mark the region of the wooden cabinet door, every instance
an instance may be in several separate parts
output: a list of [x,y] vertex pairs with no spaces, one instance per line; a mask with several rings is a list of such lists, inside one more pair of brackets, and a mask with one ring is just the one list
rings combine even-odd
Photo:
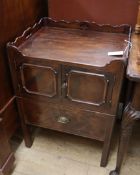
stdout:
[[18,76],[18,80],[20,88],[20,93],[28,96],[40,97],[44,97],[53,98],[60,96],[61,93],[59,89],[60,77],[61,73],[59,65],[52,64],[48,64],[34,63],[24,62],[18,66],[18,70],[17,72]]
[[91,70],[73,67],[65,67],[67,68],[63,68],[63,75],[62,82],[63,80],[62,89],[63,89],[62,93],[65,101],[69,101],[69,103],[74,102],[75,105],[78,106],[88,107],[91,109],[95,109],[105,108],[106,106],[110,106],[112,98],[112,92],[114,84],[114,76],[109,73],[101,72],[94,71],[93,69]]

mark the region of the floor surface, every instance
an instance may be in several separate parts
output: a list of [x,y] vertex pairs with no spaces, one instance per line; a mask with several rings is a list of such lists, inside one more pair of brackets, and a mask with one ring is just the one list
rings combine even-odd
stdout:
[[[15,155],[16,159],[15,166],[13,170],[12,175],[109,175],[110,170],[114,169],[116,161],[117,146],[118,140],[119,131],[119,127],[117,127],[113,136],[111,151],[109,160],[108,164],[106,168],[100,168],[100,162],[103,144],[97,141],[83,138],[75,136],[47,130],[41,129],[37,129],[35,132],[35,137],[34,142],[32,148],[26,148],[23,141],[20,144],[20,141],[14,139],[13,144],[13,148],[15,151]],[[138,125],[133,132],[133,136],[130,142],[128,153],[122,168],[121,175],[140,175],[140,132],[140,125]]]

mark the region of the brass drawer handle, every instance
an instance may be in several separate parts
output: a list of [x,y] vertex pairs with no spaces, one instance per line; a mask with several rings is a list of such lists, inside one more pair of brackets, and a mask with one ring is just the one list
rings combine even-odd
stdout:
[[59,116],[57,120],[58,123],[66,124],[70,122],[70,119],[64,116]]

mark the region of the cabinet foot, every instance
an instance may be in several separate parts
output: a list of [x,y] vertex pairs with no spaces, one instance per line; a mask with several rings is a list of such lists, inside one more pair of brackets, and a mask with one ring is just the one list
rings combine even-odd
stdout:
[[25,123],[24,116],[24,111],[22,103],[20,98],[16,98],[18,109],[21,122],[21,125],[23,133],[25,144],[26,147],[31,148],[31,147],[33,143],[31,136],[30,129],[29,131],[29,126]]
[[31,137],[31,134],[29,134],[29,130],[25,135],[24,133],[25,146],[29,148],[31,148],[32,147],[33,141]]
[[107,127],[106,133],[109,133],[107,134],[106,134],[103,148],[101,161],[100,166],[102,167],[106,167],[108,162],[109,155],[110,151],[111,140],[114,126],[115,121],[116,120],[112,119],[112,124],[111,125]]

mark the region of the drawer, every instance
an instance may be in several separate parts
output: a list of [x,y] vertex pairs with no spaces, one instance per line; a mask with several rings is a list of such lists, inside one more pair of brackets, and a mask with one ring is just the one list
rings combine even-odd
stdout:
[[66,109],[64,108],[65,110],[61,109],[64,107],[60,106],[55,105],[40,103],[36,103],[32,101],[28,101],[24,100],[23,103],[23,107],[25,119],[26,123],[42,127],[59,131],[68,133],[85,137],[95,139],[102,141],[104,141],[106,133],[106,128],[107,128],[109,124],[113,126],[114,117],[103,114],[87,111],[80,110],[75,108],[74,110],[70,109]]

